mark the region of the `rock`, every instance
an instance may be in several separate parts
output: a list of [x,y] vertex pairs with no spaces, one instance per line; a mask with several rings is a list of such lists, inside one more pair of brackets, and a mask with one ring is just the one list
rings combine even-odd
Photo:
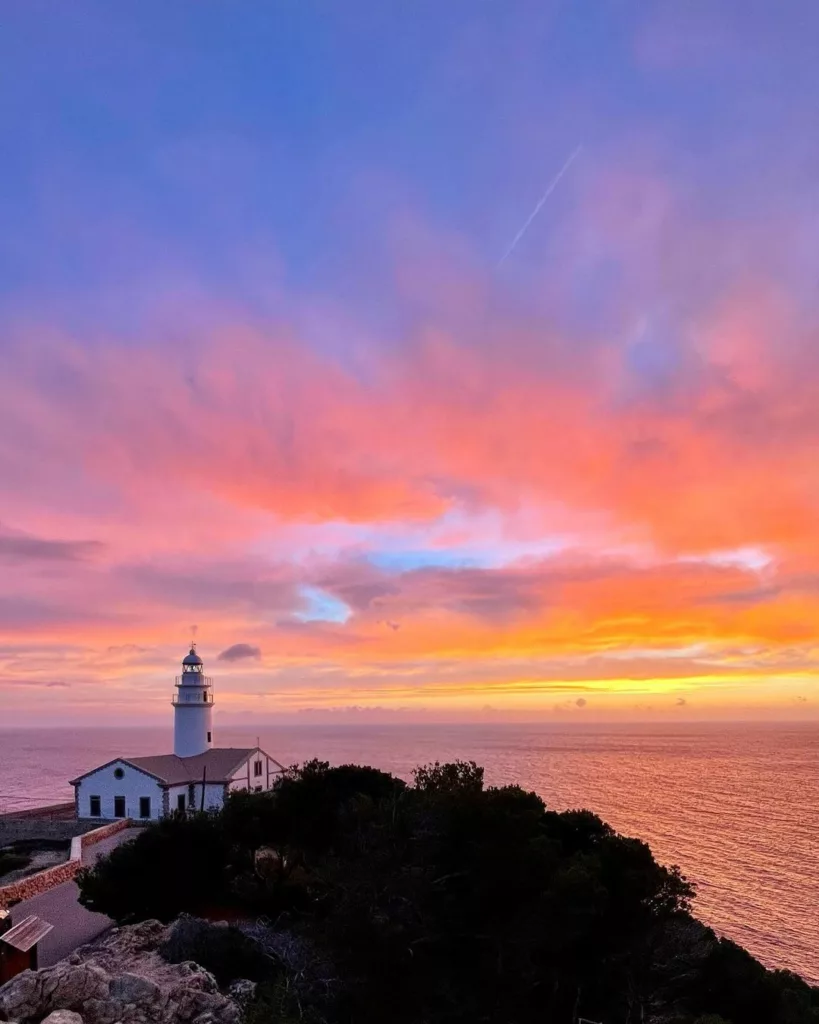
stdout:
[[17,975],[0,990],[0,1016],[3,1020],[20,1019],[25,1015],[22,1011],[36,1001],[38,997],[38,979],[36,974],[29,969]]
[[204,968],[192,961],[186,961],[179,965],[182,982],[182,988],[189,991],[199,991],[211,993],[218,993],[219,987],[214,976]]
[[257,984],[249,979],[238,979],[231,983],[228,989],[228,995],[242,1007],[251,1001],[255,995]]
[[[52,969],[57,975],[57,985],[49,996],[52,1008],[70,1008],[81,1005],[86,1000],[96,998],[105,998],[108,992],[109,978],[105,970],[93,964],[86,963],[77,965],[56,965]],[[46,972],[38,972],[44,976]]]
[[73,965],[63,961],[51,968],[36,972],[26,971],[14,978],[0,989],[0,1017],[26,1019],[32,1017],[40,1018],[56,1009],[79,1009],[86,1000],[107,995],[108,977],[105,971],[91,964]]
[[142,1004],[156,1001],[161,995],[161,988],[156,982],[132,973],[124,973],[111,979],[109,985],[109,993],[110,997],[128,1004]]
[[43,1020],[42,1024],[84,1024],[83,1018],[79,1013],[65,1009],[58,1009],[53,1011]]
[[193,960],[178,964],[167,962],[158,951],[171,930],[159,921],[148,921],[134,926],[124,926],[107,934],[96,942],[80,948],[68,959],[37,972],[25,971],[0,988],[0,1021],[16,1021],[27,1024],[46,1019],[49,1024],[178,1024],[189,1021],[199,1024],[241,1024],[240,1001],[220,992],[214,976]]
[[122,1004],[114,1003],[107,999],[92,999],[86,1001],[83,1005],[83,1014],[87,1024],[112,1024],[119,1018],[123,1010]]

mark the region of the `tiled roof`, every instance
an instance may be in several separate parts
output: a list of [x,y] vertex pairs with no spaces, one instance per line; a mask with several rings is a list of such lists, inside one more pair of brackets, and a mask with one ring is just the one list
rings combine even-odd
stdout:
[[48,933],[53,930],[54,926],[44,921],[40,918],[32,915],[26,918],[0,936],[0,940],[23,952],[27,952]]
[[272,761],[276,771],[284,771],[284,767],[259,748],[213,748],[199,755],[183,758],[173,754],[123,758],[116,758],[70,781],[72,785],[79,783],[83,778],[119,761],[129,764],[156,778],[163,784],[174,785],[201,781],[204,772],[209,783],[227,782],[235,770],[257,752],[261,753]]
[[[122,759],[171,785],[193,782],[201,782],[204,774],[208,782],[225,782],[229,780],[233,772],[256,752],[259,748],[213,748],[201,754],[185,759],[172,754]],[[283,770],[283,766],[274,761],[277,770]]]

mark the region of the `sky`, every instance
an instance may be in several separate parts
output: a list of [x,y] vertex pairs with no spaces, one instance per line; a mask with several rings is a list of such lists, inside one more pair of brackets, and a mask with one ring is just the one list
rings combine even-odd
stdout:
[[0,716],[9,725],[165,722],[178,665],[193,636],[215,682],[217,721],[560,721],[819,717],[819,136],[819,6],[812,0],[352,0],[8,2],[0,40]]

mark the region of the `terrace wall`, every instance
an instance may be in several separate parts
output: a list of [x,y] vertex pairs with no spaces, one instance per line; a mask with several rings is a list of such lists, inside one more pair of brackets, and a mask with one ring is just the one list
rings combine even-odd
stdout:
[[0,908],[4,909],[16,903],[40,894],[74,878],[82,866],[82,854],[85,849],[132,825],[130,819],[121,819],[72,838],[71,856],[68,861],[45,870],[0,888]]

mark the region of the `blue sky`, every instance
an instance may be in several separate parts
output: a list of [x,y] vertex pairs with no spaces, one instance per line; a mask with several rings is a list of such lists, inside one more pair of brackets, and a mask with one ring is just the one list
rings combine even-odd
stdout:
[[[165,275],[189,274],[231,300],[269,314],[268,273],[276,266],[287,288],[350,299],[380,322],[372,284],[382,284],[386,229],[400,210],[420,209],[434,224],[465,236],[479,265],[492,266],[568,153],[583,143],[585,156],[572,178],[582,182],[616,151],[652,147],[657,166],[702,193],[699,202],[734,203],[738,217],[767,198],[772,163],[782,163],[780,147],[808,148],[817,79],[808,44],[819,18],[811,3],[690,3],[470,2],[383,4],[353,0],[347,3],[193,4],[30,3],[11,5],[0,46],[5,143],[2,182],[4,312],[45,295],[83,322],[144,316]],[[544,256],[559,209],[577,200],[570,180],[520,254]],[[127,317],[115,309],[117,297],[137,306]],[[503,276],[527,282],[513,259]],[[811,168],[791,169],[786,186]]]

